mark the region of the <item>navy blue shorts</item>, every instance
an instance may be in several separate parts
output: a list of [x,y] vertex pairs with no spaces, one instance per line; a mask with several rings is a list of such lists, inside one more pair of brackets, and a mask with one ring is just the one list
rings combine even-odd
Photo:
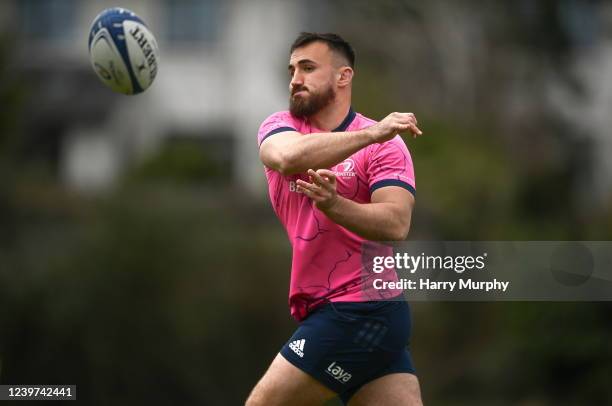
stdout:
[[407,302],[402,299],[398,301],[348,302],[328,303],[314,310],[301,324],[280,352],[284,358],[300,369],[313,377],[339,395],[345,403],[361,387],[371,381],[387,374],[405,372],[415,374],[409,350],[409,343],[411,328],[410,308]]

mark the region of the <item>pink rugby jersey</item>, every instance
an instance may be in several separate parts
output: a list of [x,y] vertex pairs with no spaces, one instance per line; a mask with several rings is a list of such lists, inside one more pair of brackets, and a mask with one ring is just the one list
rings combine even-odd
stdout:
[[[395,271],[391,269],[379,274],[372,274],[370,265],[368,272],[364,268],[365,256],[362,250],[365,239],[332,221],[314,205],[313,201],[303,194],[296,191],[296,179],[302,179],[309,182],[308,175],[304,173],[287,176],[265,167],[270,199],[274,210],[287,232],[293,251],[290,283],[289,302],[292,316],[298,320],[303,320],[313,308],[328,301],[359,302],[397,296],[402,290],[377,289],[373,298],[372,283],[375,278],[391,281],[398,280]],[[386,143],[369,145],[330,169],[336,173],[338,194],[357,203],[369,203],[372,192],[380,187],[400,186],[415,194],[415,178],[411,156],[402,138],[398,135]],[[324,131],[312,126],[307,120],[296,118],[286,110],[269,116],[261,125],[258,134],[259,145],[269,137],[282,137],[285,131],[296,131],[305,135]],[[335,131],[355,131],[371,126],[377,122],[356,113],[351,109],[345,119]],[[391,247],[384,246],[383,251],[388,255],[392,255]]]

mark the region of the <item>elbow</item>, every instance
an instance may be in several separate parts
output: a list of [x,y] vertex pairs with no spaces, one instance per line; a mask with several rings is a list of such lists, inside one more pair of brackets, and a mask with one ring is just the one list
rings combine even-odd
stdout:
[[410,222],[405,223],[403,222],[392,227],[389,233],[388,238],[389,241],[405,241],[409,233],[410,227]]
[[299,172],[297,169],[296,158],[293,154],[285,152],[279,152],[276,159],[276,170],[284,176],[292,175]]
[[291,170],[291,163],[287,157],[284,156],[278,160],[276,164],[276,169],[281,175],[286,176],[292,175],[293,173]]
[[266,148],[265,153],[260,150],[260,158],[264,165],[271,169],[276,171],[285,176],[291,175],[298,172],[295,169],[296,165],[295,164],[296,159],[292,154],[277,148]]
[[407,232],[397,231],[393,231],[388,234],[388,238],[385,240],[390,241],[397,242],[404,241],[407,237],[408,233]]
[[395,220],[392,228],[391,235],[392,239],[389,241],[403,241],[407,239],[411,226],[412,210],[398,210],[395,214]]

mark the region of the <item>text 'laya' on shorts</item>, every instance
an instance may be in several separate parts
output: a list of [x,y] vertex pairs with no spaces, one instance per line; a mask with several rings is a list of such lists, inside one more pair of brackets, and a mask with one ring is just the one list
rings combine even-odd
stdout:
[[410,306],[401,298],[397,301],[351,302],[330,302],[314,310],[302,323],[280,351],[283,357],[300,369],[307,373],[338,394],[346,402],[360,387],[373,380],[391,373],[415,373],[409,350],[409,343],[411,328]]

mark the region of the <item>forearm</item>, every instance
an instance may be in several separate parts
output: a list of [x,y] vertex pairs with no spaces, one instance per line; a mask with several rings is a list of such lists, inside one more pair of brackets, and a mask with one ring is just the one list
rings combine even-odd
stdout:
[[359,150],[372,143],[373,139],[367,130],[345,132],[319,133],[313,133],[291,138],[278,147],[282,150],[281,166],[279,169],[285,174],[291,174],[304,172],[308,169],[313,168],[328,168],[344,160]]
[[368,240],[377,241],[400,241],[406,238],[409,230],[411,213],[406,211],[401,207],[391,202],[371,203],[361,204],[342,197],[338,196],[336,203],[328,209],[323,210],[325,214],[336,223]]
[[423,134],[416,126],[416,119],[412,113],[392,113],[382,121],[367,128],[356,131],[301,134],[296,131],[287,131],[280,135],[270,137],[261,142],[259,154],[261,161],[269,168],[277,171],[284,175],[290,175],[304,172],[308,169],[321,169],[328,168],[342,161],[366,146],[375,143],[383,143],[391,139],[401,132],[409,131],[416,135]]

